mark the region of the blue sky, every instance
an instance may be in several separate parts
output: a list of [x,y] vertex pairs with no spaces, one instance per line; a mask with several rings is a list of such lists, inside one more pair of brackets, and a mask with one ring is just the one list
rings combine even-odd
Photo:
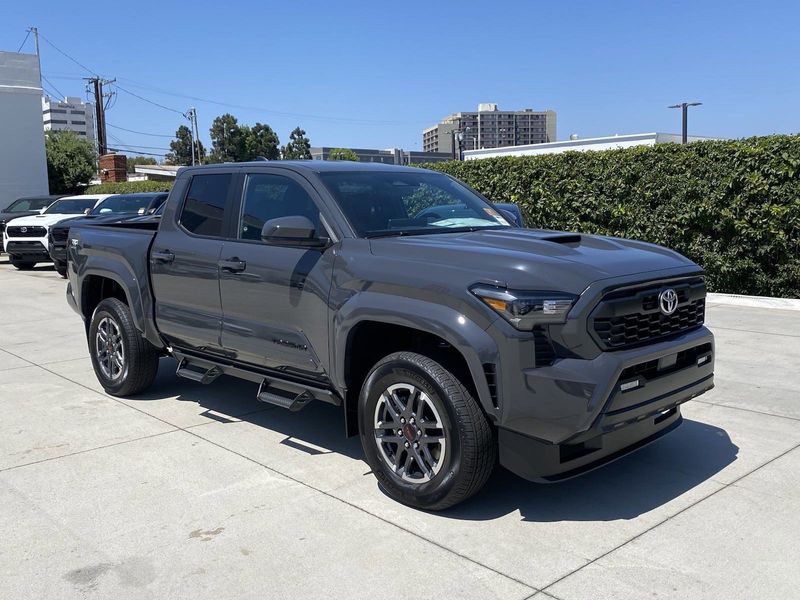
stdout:
[[[665,108],[682,100],[704,102],[690,113],[690,134],[727,137],[800,132],[800,3],[793,1],[548,1],[373,1],[149,2],[105,2],[101,8],[59,2],[7,0],[0,23],[0,50],[18,50],[28,26],[37,26],[47,39],[91,70],[118,81],[128,91],[180,112],[194,104],[205,143],[212,117],[231,111],[242,123],[267,122],[277,131],[283,143],[296,124],[306,129],[313,145],[421,149],[421,130],[453,111],[474,109],[479,102],[497,102],[503,109],[555,109],[558,113],[558,138],[658,131],[679,132],[679,111]],[[186,120],[175,112],[150,104],[120,90],[106,118],[109,124],[141,132],[170,135]],[[83,96],[86,71],[42,41],[43,74],[62,94]],[[143,135],[109,127],[118,140],[153,153],[168,146],[169,138]],[[30,38],[24,49],[34,51]]]

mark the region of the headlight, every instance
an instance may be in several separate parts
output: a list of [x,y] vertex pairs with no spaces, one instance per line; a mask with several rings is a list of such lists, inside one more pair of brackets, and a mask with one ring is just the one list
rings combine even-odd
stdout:
[[474,286],[470,291],[490,307],[497,312],[516,328],[520,330],[530,331],[537,325],[565,323],[568,313],[578,297],[569,293],[542,291],[518,291],[486,286]]

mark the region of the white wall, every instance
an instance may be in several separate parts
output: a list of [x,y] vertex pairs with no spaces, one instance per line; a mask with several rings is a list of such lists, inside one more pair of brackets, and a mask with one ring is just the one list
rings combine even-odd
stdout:
[[41,91],[38,62],[36,55],[0,52],[0,209],[4,208],[19,197],[48,194],[48,185],[42,120]]

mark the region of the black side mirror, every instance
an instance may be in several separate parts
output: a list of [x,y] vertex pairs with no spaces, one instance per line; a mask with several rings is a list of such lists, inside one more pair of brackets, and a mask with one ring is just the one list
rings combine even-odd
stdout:
[[499,209],[499,211],[504,218],[510,223],[515,225],[521,228],[521,224],[518,219],[516,215],[509,211],[504,209]]
[[329,240],[317,237],[314,224],[305,216],[296,215],[276,218],[266,221],[262,229],[261,240],[268,244],[279,245],[321,247],[327,244]]

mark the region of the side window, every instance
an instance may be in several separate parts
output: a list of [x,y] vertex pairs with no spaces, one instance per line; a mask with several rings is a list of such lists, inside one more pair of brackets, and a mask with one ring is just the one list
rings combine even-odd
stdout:
[[222,236],[225,206],[232,177],[230,173],[218,174],[197,175],[192,178],[185,202],[180,217],[180,224],[188,231],[198,235],[218,237]]
[[244,191],[242,207],[239,222],[239,239],[260,240],[263,226],[270,219],[288,216],[306,216],[313,224],[319,234],[320,228],[320,213],[312,199],[302,186],[290,178],[278,175],[266,174],[253,174],[247,176]]

